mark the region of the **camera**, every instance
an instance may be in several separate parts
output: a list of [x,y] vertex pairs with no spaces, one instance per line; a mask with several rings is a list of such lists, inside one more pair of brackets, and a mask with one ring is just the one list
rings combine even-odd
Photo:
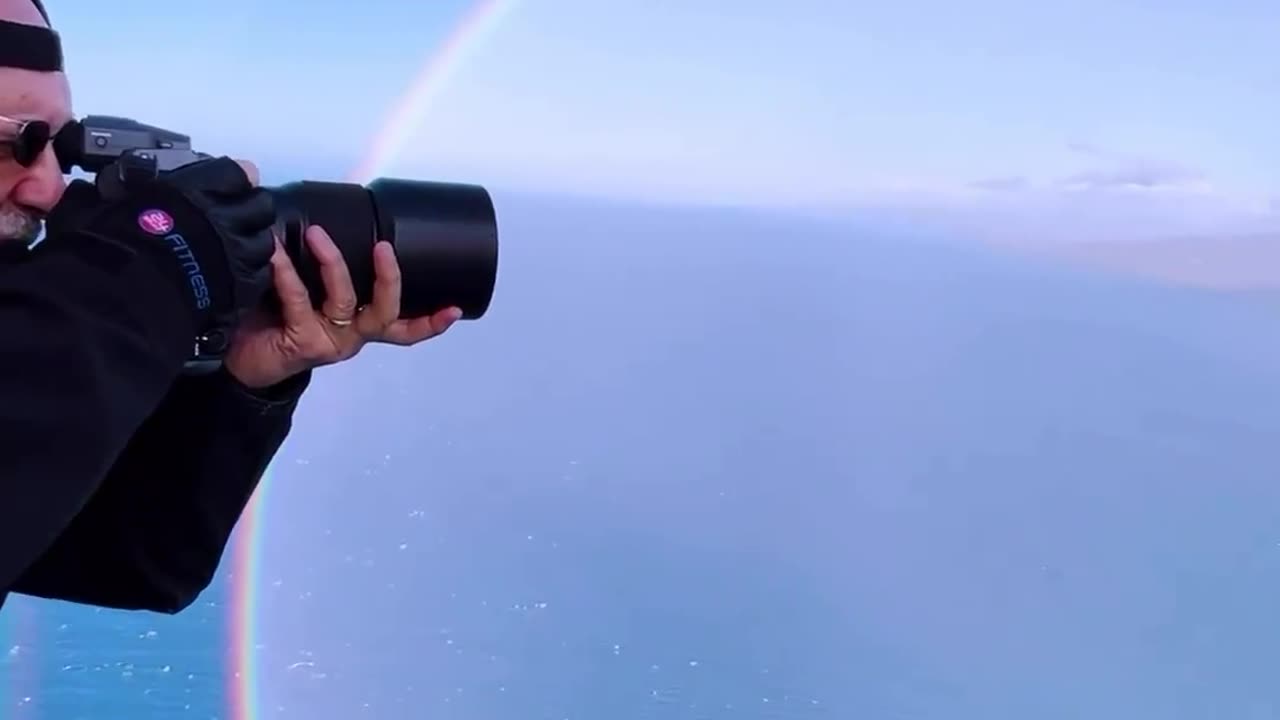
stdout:
[[[308,289],[314,306],[319,308],[325,297],[320,271],[302,236],[307,225],[324,226],[347,262],[360,306],[371,302],[374,280],[372,249],[375,242],[385,239],[394,245],[402,276],[401,317],[419,317],[454,305],[462,310],[462,319],[480,319],[488,309],[496,283],[498,244],[496,214],[490,195],[484,187],[467,184],[380,177],[367,184],[303,180],[265,188],[272,195],[278,211],[275,230]],[[131,172],[162,173],[211,156],[193,150],[189,136],[122,117],[90,115],[68,124],[53,141],[64,174],[76,168],[95,174],[114,162]],[[228,339],[203,338],[188,369],[216,363]]]

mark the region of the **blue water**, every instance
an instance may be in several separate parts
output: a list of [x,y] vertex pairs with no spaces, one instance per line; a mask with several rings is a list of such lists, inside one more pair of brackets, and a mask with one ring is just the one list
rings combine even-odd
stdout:
[[[860,224],[812,223],[741,212],[586,206],[567,200],[498,196],[504,238],[500,283],[491,316],[418,350],[376,349],[356,362],[321,372],[278,463],[270,500],[260,634],[264,718],[381,719],[904,718],[1007,720],[1280,718],[1280,689],[1271,676],[1280,659],[1280,484],[1276,483],[1280,352],[1274,298],[1217,295],[1041,266]],[[224,702],[225,600],[220,587],[190,612],[174,619],[43,605],[19,652],[0,662],[11,679],[24,672],[34,700],[4,696],[13,718],[229,718]]]
[[18,720],[96,720],[100,718],[223,718],[224,663],[220,649],[224,646],[225,628],[221,611],[212,605],[222,593],[216,591],[179,618],[101,610],[15,597],[12,610],[6,603],[3,635],[6,656],[0,656],[0,696],[6,703],[2,718]]

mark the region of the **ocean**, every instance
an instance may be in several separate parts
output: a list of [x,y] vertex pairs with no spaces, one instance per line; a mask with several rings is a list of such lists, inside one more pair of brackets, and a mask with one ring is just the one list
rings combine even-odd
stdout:
[[498,194],[503,254],[491,315],[417,349],[372,348],[356,361],[320,371],[274,468],[265,506],[256,649],[257,715],[239,714],[227,576],[190,611],[176,617],[109,612],[15,598],[4,614],[0,717],[18,720],[213,719],[397,720],[888,719],[1008,720],[1277,719],[1280,607],[1280,342],[1274,297],[1193,290],[1024,259],[865,220],[805,219],[745,210],[645,207]]

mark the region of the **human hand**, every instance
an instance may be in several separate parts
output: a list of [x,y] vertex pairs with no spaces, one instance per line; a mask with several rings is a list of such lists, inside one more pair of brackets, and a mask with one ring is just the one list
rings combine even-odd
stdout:
[[179,294],[161,310],[158,306],[153,318],[173,318],[172,307],[181,304],[187,320],[166,334],[172,354],[189,353],[196,338],[224,337],[240,324],[245,314],[260,306],[262,296],[271,289],[272,273],[270,259],[275,247],[272,230],[276,217],[272,195],[258,187],[258,171],[251,163],[220,157],[203,159],[160,174],[130,172],[131,163],[122,158],[99,170],[93,182],[74,180],[47,218],[45,241],[36,246],[35,253],[50,251],[66,243],[76,243],[87,235],[101,242],[126,246],[142,266],[153,266],[155,282],[172,285]]
[[330,236],[320,226],[308,226],[304,238],[318,263],[325,290],[325,301],[320,311],[315,310],[305,285],[283,247],[278,244],[271,259],[275,288],[281,304],[279,317],[260,311],[250,316],[235,335],[222,363],[229,373],[250,388],[267,388],[305,370],[349,360],[370,342],[410,346],[440,335],[462,316],[460,308],[446,308],[427,317],[400,319],[401,275],[392,244],[382,240],[373,247],[375,276],[371,305],[357,309],[357,298],[347,265]]

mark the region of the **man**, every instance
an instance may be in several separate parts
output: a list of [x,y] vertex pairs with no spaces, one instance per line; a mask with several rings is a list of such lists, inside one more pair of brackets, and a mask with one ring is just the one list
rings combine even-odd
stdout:
[[[48,137],[73,118],[58,43],[42,7],[29,0],[0,0],[0,323],[6,333],[0,352],[0,603],[11,592],[109,607],[174,613],[188,606],[211,581],[237,519],[287,432],[313,368],[353,358],[368,341],[409,345],[440,335],[461,315],[456,308],[413,320],[399,320],[399,272],[389,243],[375,246],[376,290],[370,306],[359,309],[341,253],[321,228],[309,228],[306,237],[322,268],[327,300],[317,312],[288,257],[270,235],[274,213],[251,164],[221,159],[178,170],[168,179],[138,185],[131,196],[110,198],[82,180],[68,188]],[[213,321],[246,314],[218,372],[199,376],[180,375],[194,338]],[[158,238],[147,234],[182,224],[199,267],[199,284]],[[273,289],[281,302],[278,314],[261,311],[261,293]],[[47,238],[30,248],[43,219]]]

